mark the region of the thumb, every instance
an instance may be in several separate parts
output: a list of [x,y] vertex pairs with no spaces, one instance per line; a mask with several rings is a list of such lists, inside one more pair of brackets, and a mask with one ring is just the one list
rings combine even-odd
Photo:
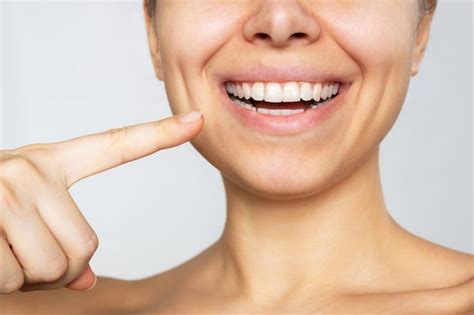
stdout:
[[93,289],[96,284],[97,280],[97,277],[92,270],[89,264],[88,264],[81,274],[74,280],[67,285],[65,286],[68,288],[72,290],[83,290],[87,291]]

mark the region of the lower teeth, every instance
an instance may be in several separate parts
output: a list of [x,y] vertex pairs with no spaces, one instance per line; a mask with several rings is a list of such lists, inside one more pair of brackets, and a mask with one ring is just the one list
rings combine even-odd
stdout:
[[336,96],[336,95],[329,98],[324,101],[317,103],[312,103],[308,108],[304,109],[299,109],[295,110],[291,109],[269,109],[261,107],[257,108],[252,104],[250,102],[239,99],[229,95],[229,96],[235,104],[246,109],[264,114],[279,116],[288,116],[301,113],[309,109],[313,109],[318,108],[323,105]]

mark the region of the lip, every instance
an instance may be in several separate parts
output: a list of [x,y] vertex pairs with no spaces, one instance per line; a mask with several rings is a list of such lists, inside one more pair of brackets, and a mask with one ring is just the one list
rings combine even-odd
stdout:
[[[343,104],[349,89],[352,83],[345,83],[341,81],[336,81],[340,83],[339,92],[336,97],[319,107],[314,109],[306,109],[303,113],[287,116],[278,116],[268,115],[252,111],[241,107],[235,104],[228,95],[225,86],[224,81],[219,89],[227,108],[243,127],[248,128],[257,132],[271,135],[282,136],[286,135],[289,136],[299,134],[323,125],[326,120],[330,119],[337,110]],[[305,79],[300,77],[296,81],[303,81],[307,82],[308,78]],[[276,82],[274,77],[270,82]]]
[[230,74],[220,76],[220,81],[243,82],[274,82],[279,83],[295,81],[300,82],[322,83],[329,82],[339,82],[343,84],[347,84],[353,81],[351,77],[342,75],[335,74],[333,71],[326,70],[322,68],[311,68],[307,66],[295,65],[291,66],[291,65],[280,66],[276,65],[268,66],[259,63],[248,66],[240,66],[235,71],[231,71]]

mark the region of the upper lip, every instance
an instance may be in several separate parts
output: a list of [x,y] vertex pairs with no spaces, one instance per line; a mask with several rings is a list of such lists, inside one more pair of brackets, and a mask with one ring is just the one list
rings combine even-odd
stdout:
[[222,76],[224,82],[275,82],[279,83],[296,81],[297,82],[310,82],[314,83],[331,82],[349,83],[351,81],[349,77],[342,75],[320,68],[313,68],[307,65],[286,65],[282,66],[274,65],[255,64],[247,66],[241,66],[231,73]]

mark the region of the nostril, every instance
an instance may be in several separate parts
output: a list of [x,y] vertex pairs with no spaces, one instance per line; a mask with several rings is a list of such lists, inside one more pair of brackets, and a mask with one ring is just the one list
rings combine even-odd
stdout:
[[[256,33],[254,36],[255,39],[264,41],[269,40],[273,41],[277,39],[278,38],[272,38],[269,34],[262,32],[258,32],[260,33]],[[287,40],[289,39],[293,39],[298,40],[305,39],[308,35],[304,32],[296,32],[292,34],[291,34],[290,38],[287,38]]]
[[306,34],[302,32],[296,32],[298,33],[294,33],[292,36],[298,39],[300,39],[306,37]]
[[255,37],[258,39],[266,39],[270,37],[268,34],[264,33],[259,33],[255,34]]

